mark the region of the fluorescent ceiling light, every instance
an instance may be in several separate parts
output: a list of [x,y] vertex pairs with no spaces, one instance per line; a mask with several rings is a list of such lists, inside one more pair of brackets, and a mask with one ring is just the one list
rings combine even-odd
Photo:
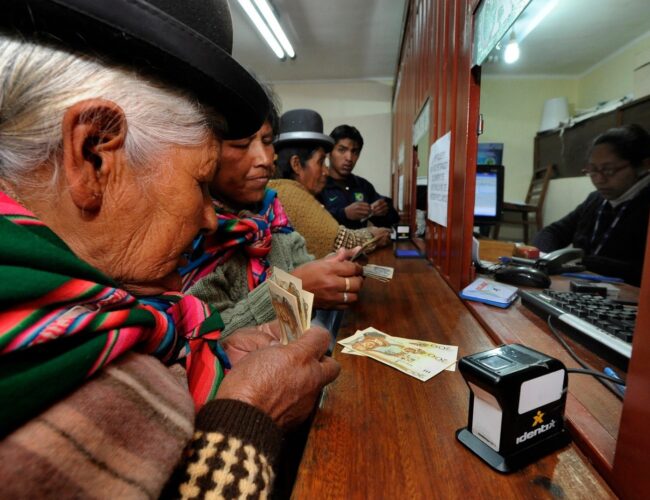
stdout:
[[[279,23],[268,1],[269,0],[254,0],[255,7],[251,0],[238,0],[241,6],[259,32],[278,58],[283,59],[287,56],[290,58],[294,58],[296,54],[285,33]],[[260,17],[260,12],[264,18]]]
[[537,27],[541,22],[558,4],[560,0],[548,0],[546,4],[545,4],[536,12],[532,18],[525,23],[522,22],[523,26],[518,26],[516,31],[520,34],[519,39],[520,42]]
[[276,38],[280,43],[286,54],[290,58],[295,58],[295,52],[284,31],[278,21],[267,0],[254,0],[257,7],[262,14],[268,25],[271,29]]
[[283,59],[285,56],[284,52],[282,48],[260,16],[259,14],[252,4],[250,0],[239,0],[239,3],[264,39],[271,48],[278,58]]

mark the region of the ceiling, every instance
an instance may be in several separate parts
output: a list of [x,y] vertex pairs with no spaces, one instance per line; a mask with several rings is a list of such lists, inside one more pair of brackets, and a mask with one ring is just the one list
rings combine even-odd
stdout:
[[233,56],[263,80],[274,82],[285,81],[346,80],[393,78],[396,70],[406,0],[271,0],[278,14],[278,18],[295,50],[296,59],[280,61],[262,39],[236,0],[229,0],[231,7],[234,33]]
[[[482,68],[483,75],[580,75],[605,58],[650,30],[650,0],[560,0],[558,4],[520,44],[521,57],[515,64],[507,65],[499,58],[499,62],[485,62]],[[529,7],[538,2],[544,2],[549,0],[534,0]],[[517,32],[517,23],[515,23],[515,35]],[[499,55],[496,50],[491,55]]]
[[[274,82],[293,81],[320,81],[394,78],[399,51],[406,0],[271,0],[282,24],[297,53],[295,60],[279,61],[254,28],[236,0],[230,0],[234,31],[234,56],[263,80]],[[501,61],[484,63],[482,74],[490,75],[579,75],[619,49],[650,30],[650,0],[559,0],[558,4],[520,44],[521,57],[514,65],[507,65]],[[531,8],[535,3],[549,0],[532,0]]]

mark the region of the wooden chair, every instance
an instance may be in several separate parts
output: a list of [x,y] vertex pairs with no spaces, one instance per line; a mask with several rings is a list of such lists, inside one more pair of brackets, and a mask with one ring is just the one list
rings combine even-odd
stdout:
[[[505,222],[508,223],[523,225],[524,241],[527,245],[529,241],[529,226],[534,223],[539,231],[543,226],[543,207],[549,183],[555,172],[555,165],[552,164],[535,170],[524,203],[504,202],[503,207],[502,215],[508,212],[518,214],[522,217],[520,221]],[[494,240],[499,238],[500,225],[504,222],[503,219],[495,225],[494,234]],[[529,214],[535,214],[534,221],[529,219]]]

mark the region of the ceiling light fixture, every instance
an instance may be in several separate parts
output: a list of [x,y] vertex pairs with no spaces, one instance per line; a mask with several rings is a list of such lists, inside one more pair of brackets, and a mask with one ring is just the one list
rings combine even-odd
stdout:
[[[246,13],[258,31],[275,54],[279,59],[283,59],[287,56],[291,58],[295,58],[295,53],[290,43],[275,16],[267,0],[255,0],[256,8],[250,0],[238,0],[240,5]],[[266,20],[266,23],[260,15],[260,11]]]
[[517,27],[517,31],[519,34],[519,41],[523,41],[541,22],[558,4],[560,0],[549,0],[544,4],[536,3],[536,6],[539,5],[539,10],[526,22],[522,22],[523,26]]
[[512,64],[518,60],[520,56],[520,49],[517,40],[516,40],[514,32],[511,32],[510,39],[504,50],[504,62],[507,64]]
[[266,21],[266,22],[281,45],[284,51],[289,58],[295,58],[295,52],[292,46],[267,0],[254,0],[257,7]]

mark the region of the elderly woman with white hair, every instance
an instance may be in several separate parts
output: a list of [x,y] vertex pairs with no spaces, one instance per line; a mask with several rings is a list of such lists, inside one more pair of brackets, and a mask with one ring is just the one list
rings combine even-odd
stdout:
[[220,153],[220,136],[242,137],[258,129],[267,111],[266,96],[255,80],[230,57],[232,31],[226,0],[115,0],[107,3],[88,0],[14,0],[4,3],[0,29],[0,326],[0,478],[5,496],[158,497],[191,439],[189,458],[181,463],[165,494],[172,496],[201,496],[209,493],[227,497],[269,494],[282,430],[306,419],[321,388],[337,376],[338,364],[324,356],[330,335],[322,329],[313,329],[293,345],[279,346],[274,328],[240,330],[220,343],[220,315],[196,298],[179,294],[181,282],[177,269],[185,263],[195,235],[215,231],[217,221],[207,188],[216,170]]

